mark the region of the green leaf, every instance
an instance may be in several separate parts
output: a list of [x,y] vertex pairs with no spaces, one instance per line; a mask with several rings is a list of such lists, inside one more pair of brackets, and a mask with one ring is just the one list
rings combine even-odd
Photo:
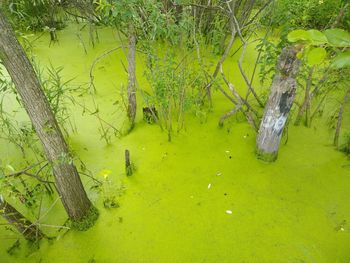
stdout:
[[6,167],[7,167],[7,169],[13,172],[15,172],[15,169],[13,167],[13,165],[12,167],[9,163]]
[[328,43],[327,37],[321,32],[318,30],[309,30],[306,32],[308,32],[310,39],[313,45],[320,45]]
[[325,49],[323,48],[314,48],[310,50],[307,55],[307,63],[311,66],[317,65],[322,63],[326,57],[327,55],[327,53]]
[[311,40],[310,39],[309,33],[305,30],[297,29],[299,30],[294,30],[289,33],[287,37],[289,42],[307,41]]
[[340,29],[329,29],[324,32],[330,44],[336,47],[350,47],[350,33],[344,30]]
[[337,68],[350,67],[350,51],[346,51],[348,52],[341,53],[336,56],[333,61],[332,66],[333,67]]

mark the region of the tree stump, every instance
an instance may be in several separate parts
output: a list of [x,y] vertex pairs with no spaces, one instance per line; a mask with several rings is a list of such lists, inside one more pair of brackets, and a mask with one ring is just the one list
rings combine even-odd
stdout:
[[125,166],[126,174],[127,176],[131,176],[133,173],[133,169],[132,164],[130,160],[130,152],[127,148],[125,151]]
[[279,57],[277,65],[277,71],[272,84],[270,94],[260,126],[259,132],[257,138],[257,157],[265,161],[270,162],[275,161],[277,158],[280,142],[287,119],[295,97],[297,84],[295,78],[298,72],[300,63],[296,56],[298,50],[294,47],[285,47]]

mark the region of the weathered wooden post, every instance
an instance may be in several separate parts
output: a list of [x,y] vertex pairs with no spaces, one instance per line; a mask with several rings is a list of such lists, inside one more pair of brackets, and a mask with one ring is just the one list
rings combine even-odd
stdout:
[[294,101],[297,84],[295,78],[299,69],[300,62],[297,58],[298,47],[290,46],[283,49],[279,57],[277,64],[277,71],[272,83],[270,94],[260,126],[259,132],[257,138],[257,157],[265,161],[270,162],[274,161],[277,159],[280,142],[285,124]]
[[133,174],[133,170],[132,165],[130,159],[130,152],[127,148],[125,151],[125,166],[126,174],[127,176],[131,176]]

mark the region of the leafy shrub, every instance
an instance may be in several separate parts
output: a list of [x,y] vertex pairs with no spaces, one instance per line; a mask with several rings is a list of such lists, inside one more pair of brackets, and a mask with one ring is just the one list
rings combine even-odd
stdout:
[[5,10],[10,14],[13,21],[16,27],[24,30],[41,31],[49,28],[58,30],[63,28],[65,26],[63,21],[60,16],[61,10],[62,5],[63,5],[62,1],[56,0],[30,0],[32,1],[24,0],[8,0],[2,5],[6,6]]
[[[331,26],[335,21],[341,9],[344,5],[346,1],[340,0],[296,0],[292,1],[288,0],[278,0],[274,7],[273,18],[273,26],[285,26],[293,28],[300,27],[311,29],[311,28],[318,29],[323,29]],[[338,27],[340,26],[344,28],[349,27],[348,20],[350,15],[345,11],[345,16],[340,19]],[[264,17],[263,20],[265,22],[269,21],[269,17]]]

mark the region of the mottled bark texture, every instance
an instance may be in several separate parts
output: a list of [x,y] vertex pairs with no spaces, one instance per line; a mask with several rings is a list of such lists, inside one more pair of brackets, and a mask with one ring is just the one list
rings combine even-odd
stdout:
[[12,206],[4,200],[2,196],[0,194],[0,213],[3,218],[11,225],[15,227],[24,237],[26,240],[31,241],[33,242],[38,241],[44,237],[46,236],[39,230],[39,228],[26,218],[18,211]]
[[41,87],[39,81],[33,68],[23,49],[16,38],[13,30],[0,9],[0,58],[11,77],[21,98],[22,103],[28,114],[40,140],[43,146],[47,159],[52,166],[55,177],[56,185],[64,206],[70,218],[74,221],[80,221],[86,218],[92,209],[92,205],[87,196],[76,168],[73,163],[66,143],[53,113]]
[[136,113],[136,60],[135,56],[136,50],[136,35],[134,31],[134,29],[132,25],[130,25],[129,30],[129,46],[127,58],[128,60],[128,85],[127,89],[128,99],[128,117],[132,128],[134,124]]
[[280,142],[285,124],[294,101],[297,86],[295,78],[298,71],[300,63],[296,56],[298,50],[294,47],[285,47],[281,53],[277,65],[277,71],[272,84],[270,94],[260,126],[259,132],[257,138],[257,154],[258,158],[267,161],[275,161],[277,158]]

